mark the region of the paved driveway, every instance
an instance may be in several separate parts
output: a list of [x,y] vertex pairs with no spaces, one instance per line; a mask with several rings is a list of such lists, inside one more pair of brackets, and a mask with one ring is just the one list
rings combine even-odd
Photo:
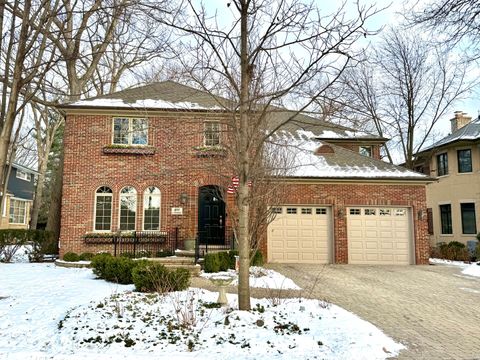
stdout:
[[376,325],[394,339],[406,345],[408,349],[401,352],[399,359],[480,359],[480,279],[462,275],[458,267],[442,266],[374,266],[334,265],[321,266],[305,265],[287,265],[271,264],[268,266],[289,277],[304,289],[310,289],[316,284],[311,293],[312,297],[325,299],[339,305]]

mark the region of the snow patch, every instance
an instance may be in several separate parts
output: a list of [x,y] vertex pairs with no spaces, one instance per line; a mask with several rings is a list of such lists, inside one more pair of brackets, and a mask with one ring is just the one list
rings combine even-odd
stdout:
[[210,106],[208,107],[197,104],[199,103],[185,102],[172,102],[159,99],[145,99],[137,100],[134,102],[126,102],[121,99],[92,99],[90,100],[80,100],[70,104],[70,106],[89,107],[105,107],[128,108],[143,109],[141,108],[152,109],[167,109],[190,110],[223,110],[225,109],[219,106]]
[[468,266],[462,270],[462,273],[466,275],[477,277],[480,277],[480,262],[476,263],[473,263]]

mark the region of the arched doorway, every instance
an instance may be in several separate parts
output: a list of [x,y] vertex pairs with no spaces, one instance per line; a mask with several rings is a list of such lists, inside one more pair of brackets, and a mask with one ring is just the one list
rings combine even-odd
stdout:
[[223,192],[220,187],[213,185],[199,187],[198,225],[198,231],[200,244],[217,245],[225,245],[225,203],[222,196]]

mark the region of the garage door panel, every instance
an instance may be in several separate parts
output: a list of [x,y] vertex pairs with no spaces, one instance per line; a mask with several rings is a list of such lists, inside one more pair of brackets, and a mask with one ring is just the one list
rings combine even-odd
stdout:
[[409,213],[407,208],[375,208],[371,207],[365,208],[357,207],[361,212],[347,210],[347,227],[348,245],[349,263],[356,264],[409,264],[411,256],[410,233],[410,220]]
[[282,215],[275,218],[273,222],[269,225],[267,234],[269,261],[274,262],[294,262],[317,263],[329,263],[329,245],[331,230],[330,211],[326,209],[326,214],[317,214],[314,207],[297,207],[297,214],[287,214],[286,207],[282,207]]

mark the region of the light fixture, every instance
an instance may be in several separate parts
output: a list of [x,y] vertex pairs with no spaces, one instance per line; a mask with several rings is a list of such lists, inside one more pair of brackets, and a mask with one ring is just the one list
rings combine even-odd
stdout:
[[180,193],[179,200],[181,204],[186,204],[188,200],[188,195],[186,193],[182,193],[181,195]]

